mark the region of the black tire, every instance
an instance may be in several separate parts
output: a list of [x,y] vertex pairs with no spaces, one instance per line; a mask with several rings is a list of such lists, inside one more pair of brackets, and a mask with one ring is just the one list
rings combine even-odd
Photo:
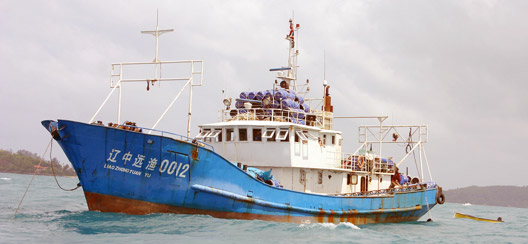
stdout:
[[436,201],[437,201],[438,204],[444,204],[445,202],[445,195],[442,193],[440,193],[437,197]]

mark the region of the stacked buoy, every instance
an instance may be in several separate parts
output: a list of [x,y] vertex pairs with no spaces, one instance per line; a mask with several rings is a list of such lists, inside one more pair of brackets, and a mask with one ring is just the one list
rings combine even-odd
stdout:
[[[292,90],[280,89],[275,90],[269,90],[254,92],[241,92],[239,97],[240,99],[235,103],[235,107],[239,110],[239,113],[245,113],[249,112],[245,108],[244,103],[248,102],[252,104],[252,108],[261,109],[257,112],[260,118],[270,117],[272,114],[286,116],[291,123],[305,124],[306,115],[305,114],[310,112],[310,108],[308,104],[304,103],[304,98]],[[264,104],[262,100],[269,99],[269,104]]]

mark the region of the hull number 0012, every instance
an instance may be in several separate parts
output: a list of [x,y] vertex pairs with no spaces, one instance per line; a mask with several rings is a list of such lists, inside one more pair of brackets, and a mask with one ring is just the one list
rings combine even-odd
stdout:
[[173,173],[176,177],[185,178],[186,174],[189,169],[189,164],[179,163],[175,161],[170,162],[167,158],[161,162],[159,169],[160,174],[161,173],[165,173],[165,172],[169,175],[173,175]]

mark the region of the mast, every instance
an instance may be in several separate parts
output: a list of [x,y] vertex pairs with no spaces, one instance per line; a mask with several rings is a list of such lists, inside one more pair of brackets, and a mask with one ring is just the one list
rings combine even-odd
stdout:
[[300,28],[300,24],[294,24],[293,19],[289,19],[290,26],[290,30],[285,39],[289,42],[288,65],[287,67],[275,68],[269,70],[272,71],[278,71],[277,78],[281,79],[287,83],[287,87],[291,87],[292,90],[297,91],[297,85],[296,81],[297,77],[297,57],[299,54],[299,52],[296,48],[295,37],[296,33]]
[[159,30],[159,24],[158,26],[159,20],[159,14],[157,9],[157,14],[156,29],[152,31],[141,31],[142,34],[150,34],[154,36],[156,40],[155,47],[155,57],[153,61],[154,63],[158,63],[160,62],[158,52],[159,40],[159,36],[165,33],[174,31],[174,29],[171,29]]

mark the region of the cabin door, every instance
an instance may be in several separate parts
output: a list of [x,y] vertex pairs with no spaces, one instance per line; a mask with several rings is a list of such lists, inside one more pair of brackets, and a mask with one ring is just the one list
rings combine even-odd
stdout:
[[368,190],[368,174],[367,176],[361,177],[361,192],[367,192]]

